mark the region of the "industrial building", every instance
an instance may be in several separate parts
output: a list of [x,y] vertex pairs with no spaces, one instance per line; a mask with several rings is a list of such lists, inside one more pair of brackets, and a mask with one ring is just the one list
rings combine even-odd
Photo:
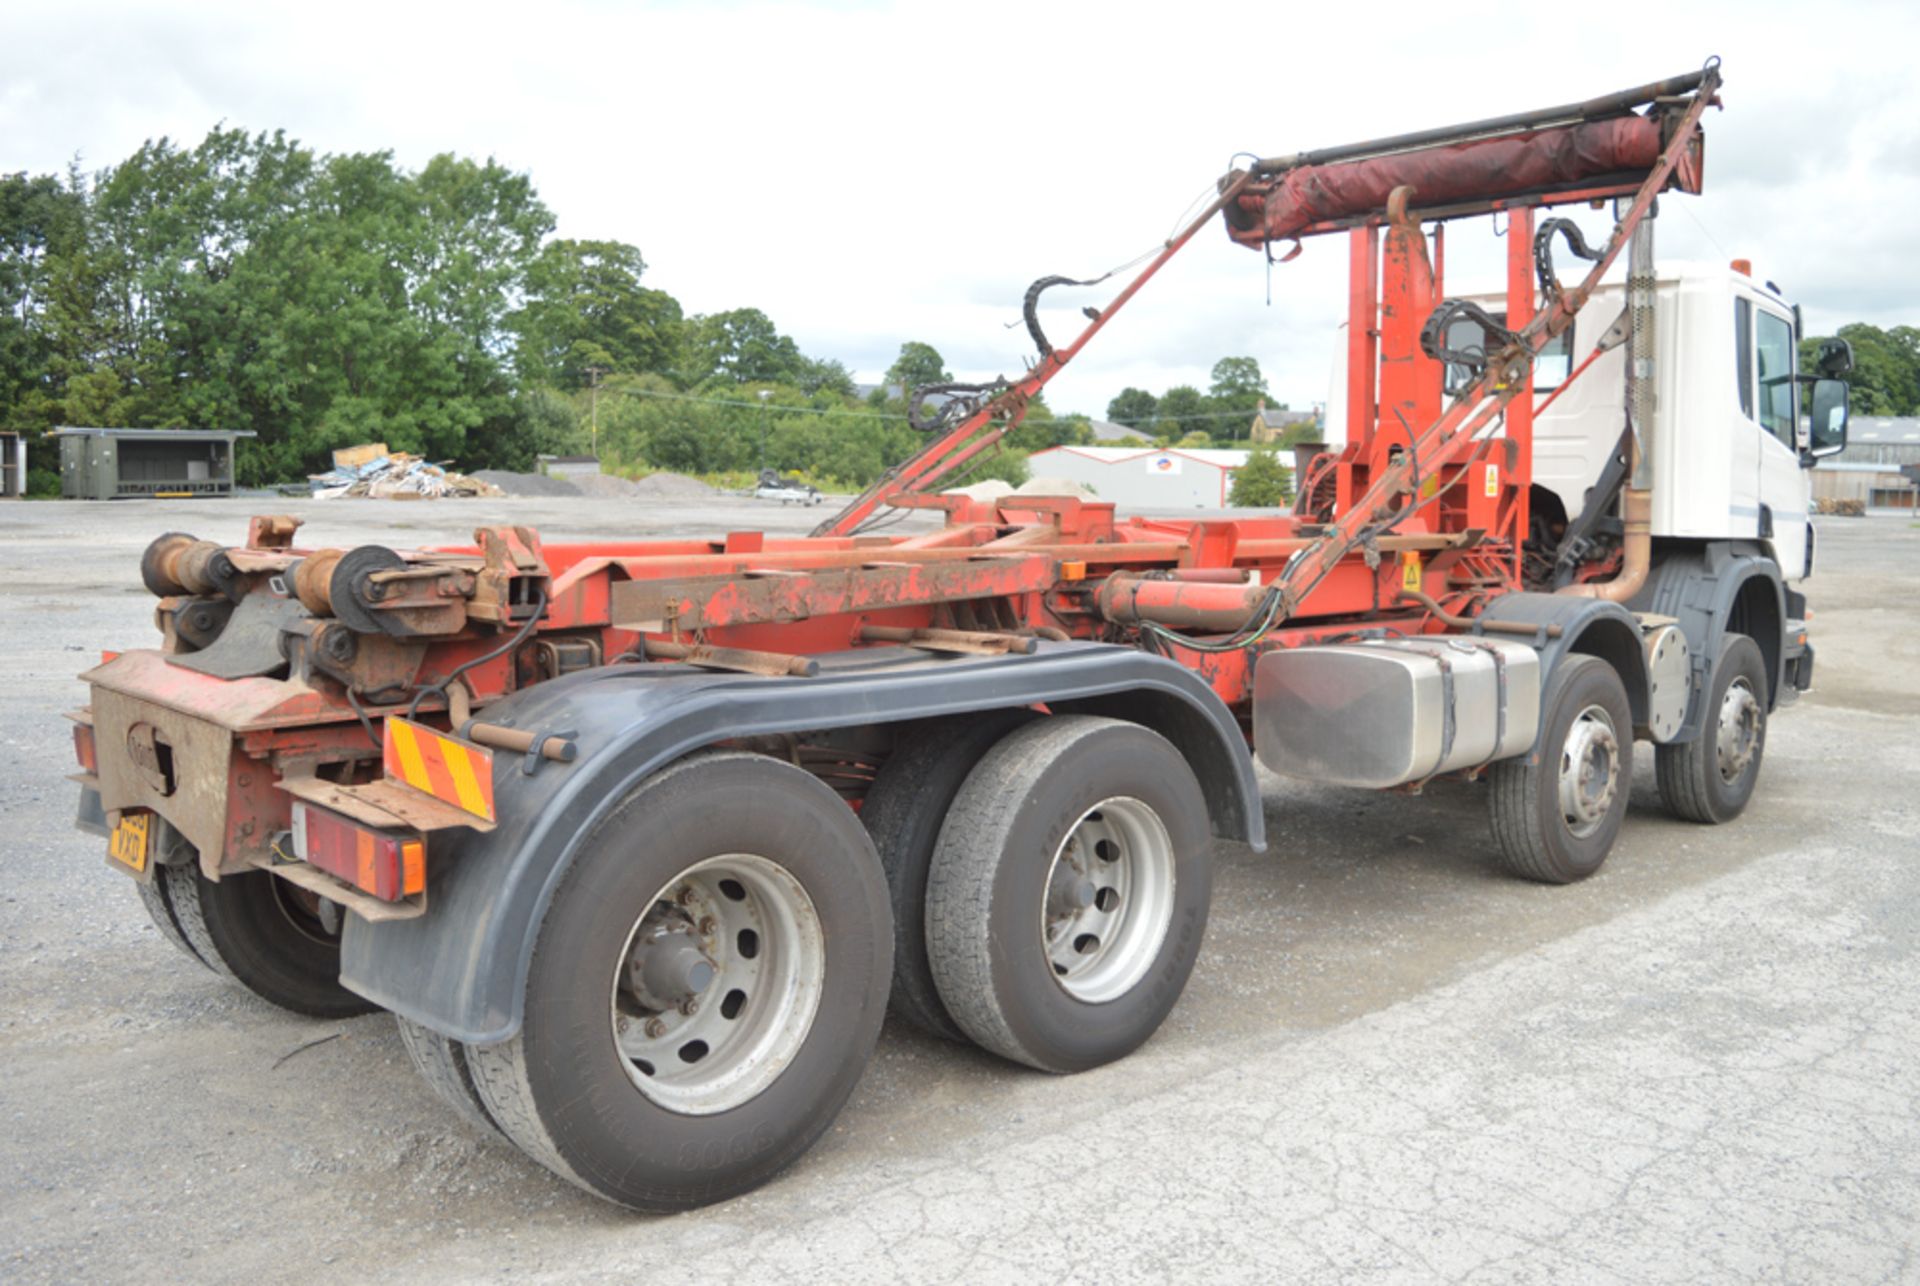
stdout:
[[1226,508],[1233,474],[1247,462],[1248,450],[1056,446],[1030,455],[1029,468],[1034,477],[1069,479],[1094,493],[1100,500],[1114,502],[1122,512]]
[[236,440],[258,436],[251,431],[61,427],[51,435],[61,440],[61,496],[68,499],[110,499],[136,497],[229,496],[234,489]]
[[1841,452],[1818,462],[1813,471],[1812,485],[1815,502],[1857,501],[1870,510],[1913,513],[1920,502],[1920,488],[1914,477],[1920,470],[1920,417],[1881,417],[1857,416],[1848,425],[1848,446]]

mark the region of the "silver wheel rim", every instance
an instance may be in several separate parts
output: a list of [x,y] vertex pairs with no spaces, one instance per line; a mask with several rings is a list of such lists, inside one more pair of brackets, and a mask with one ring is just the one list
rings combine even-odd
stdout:
[[1718,766],[1723,783],[1732,784],[1742,776],[1755,757],[1760,743],[1762,707],[1748,680],[1743,676],[1734,679],[1723,696],[1719,714],[1715,748]]
[[1109,797],[1083,813],[1056,849],[1049,867],[1040,919],[1041,941],[1057,983],[1072,997],[1086,1003],[1105,1003],[1126,994],[1146,975],[1159,953],[1172,921],[1176,865],[1171,837],[1155,810],[1134,797]]
[[629,933],[614,966],[610,1008],[614,1042],[630,1079],[649,1100],[678,1114],[708,1115],[733,1109],[762,1093],[789,1065],[809,1033],[824,986],[826,959],[824,931],[810,896],[782,865],[756,854],[726,854],[694,864],[660,889]]
[[1584,839],[1599,830],[1607,818],[1620,786],[1620,755],[1617,734],[1609,713],[1599,705],[1587,705],[1574,720],[1563,743],[1558,780],[1560,805],[1564,822],[1574,837]]

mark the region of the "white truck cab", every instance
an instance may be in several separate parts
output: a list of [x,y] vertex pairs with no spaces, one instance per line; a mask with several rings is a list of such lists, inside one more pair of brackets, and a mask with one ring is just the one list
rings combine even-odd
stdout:
[[[1656,298],[1656,428],[1652,438],[1653,539],[1756,541],[1768,550],[1785,580],[1801,580],[1813,572],[1810,465],[1845,446],[1846,392],[1840,381],[1803,375],[1797,361],[1799,328],[1795,309],[1774,286],[1753,277],[1744,260],[1725,266],[1672,260],[1658,268]],[[1559,502],[1561,519],[1577,518],[1623,444],[1626,347],[1615,343],[1568,383],[1621,315],[1626,293],[1623,281],[1601,284],[1569,330],[1540,354],[1534,369],[1533,482]],[[1347,345],[1335,346],[1326,421],[1330,443],[1344,437]],[[1505,295],[1490,293],[1463,296],[1504,321]],[[1461,342],[1470,343],[1479,333],[1470,326]]]
[[[1653,435],[1653,537],[1757,540],[1769,548],[1785,579],[1799,580],[1812,572],[1808,470],[1815,456],[1801,408],[1795,309],[1777,291],[1740,268],[1670,262],[1657,274],[1657,430]],[[1621,437],[1625,349],[1619,346],[1604,353],[1535,420],[1534,480],[1559,498],[1568,516],[1577,515]],[[1543,402],[1600,340],[1624,304],[1624,284],[1602,285],[1567,335],[1536,367],[1536,402]]]

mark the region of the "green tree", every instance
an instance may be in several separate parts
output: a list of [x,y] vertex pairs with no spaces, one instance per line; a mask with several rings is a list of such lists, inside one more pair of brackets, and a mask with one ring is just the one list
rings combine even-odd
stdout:
[[1112,422],[1144,429],[1154,420],[1158,407],[1158,399],[1150,392],[1138,388],[1126,387],[1110,401],[1106,410],[1106,418]]
[[1291,470],[1280,462],[1278,451],[1270,444],[1262,444],[1252,449],[1245,464],[1233,474],[1229,494],[1229,504],[1235,507],[1254,508],[1275,508],[1286,502],[1291,496]]
[[[1886,416],[1920,414],[1920,330],[1907,325],[1885,330],[1861,322],[1840,327],[1837,335],[1850,343],[1854,358],[1853,370],[1843,377],[1851,389],[1855,413]],[[1800,363],[1803,372],[1815,372],[1818,348],[1826,337],[1809,337],[1801,340]]]
[[835,359],[819,360],[807,359],[796,381],[799,387],[810,395],[826,392],[845,399],[852,399],[856,393],[856,386],[851,373],[843,363]]
[[770,318],[756,308],[743,308],[696,317],[686,325],[680,374],[690,387],[711,381],[734,385],[792,382],[808,372],[809,363],[793,339],[780,333]]
[[511,413],[503,428],[489,445],[488,462],[494,467],[529,472],[534,469],[540,454],[562,455],[584,451],[588,445],[580,417],[569,400],[552,389],[537,387],[518,392],[512,399]]
[[885,383],[899,388],[902,394],[910,394],[914,389],[932,384],[953,382],[953,377],[944,364],[944,360],[938,351],[930,345],[915,341],[910,341],[902,344],[899,355],[886,373]]
[[1269,398],[1265,379],[1256,360],[1245,355],[1221,358],[1212,368],[1209,394],[1216,411],[1236,413],[1215,420],[1215,436],[1228,440],[1244,436],[1260,404]]
[[49,275],[50,398],[67,421],[139,427],[204,426],[254,430],[260,436],[239,459],[243,481],[283,477],[321,465],[328,448],[368,439],[474,465],[488,463],[493,445],[512,441],[516,420],[505,321],[551,219],[526,177],[494,164],[437,156],[418,174],[399,170],[386,153],[320,156],[284,135],[215,130],[191,150],[160,138],[76,187],[86,203],[85,232]]
[[51,175],[27,176],[24,172],[0,176],[0,418],[10,426],[35,422],[23,404],[45,396],[54,351],[47,317],[59,255],[70,250],[82,233],[84,210],[81,196]]
[[1196,433],[1211,434],[1214,423],[1210,415],[1212,408],[1205,396],[1192,386],[1180,385],[1169,389],[1159,398],[1157,408],[1158,417],[1154,425],[1156,435],[1177,438]]
[[681,306],[671,295],[639,284],[647,266],[636,247],[617,241],[561,240],[549,241],[527,266],[524,302],[509,320],[516,337],[516,370],[523,382],[578,390],[588,385],[590,367],[606,375],[670,370],[681,350],[683,321]]

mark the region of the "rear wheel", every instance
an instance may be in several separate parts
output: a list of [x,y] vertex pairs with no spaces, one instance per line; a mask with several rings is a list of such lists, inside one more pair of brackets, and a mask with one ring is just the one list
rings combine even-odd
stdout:
[[985,1048],[1042,1070],[1068,1072],[1099,1066],[1131,1053],[1157,1030],[1185,987],[1204,935],[1211,888],[1210,834],[1204,798],[1187,762],[1168,741],[1146,728],[1114,719],[1068,715],[1041,719],[1008,735],[983,757],[954,800],[933,859],[926,905],[927,945],[932,971],[947,1010],[963,1031]]
[[168,894],[169,882],[166,877],[164,868],[156,866],[151,873],[151,878],[136,885],[142,903],[152,921],[164,939],[197,964],[207,965],[185,936]]
[[439,1098],[474,1129],[497,1138],[501,1134],[480,1098],[471,1073],[468,1051],[464,1045],[420,1024],[395,1015],[401,1041],[417,1071]]
[[874,1047],[885,1010],[892,941],[886,884],[872,846],[854,813],[826,785],[792,765],[750,753],[724,752],[696,755],[644,782],[587,835],[540,925],[528,976],[521,1030],[504,1044],[467,1048],[468,1067],[487,1114],[507,1136],[554,1172],[605,1199],[649,1213],[685,1210],[740,1194],[765,1182],[803,1153],[831,1123],[851,1093]]
[[1037,717],[1027,710],[1008,710],[922,724],[906,731],[864,798],[861,814],[885,868],[893,908],[895,943],[890,1010],[923,1030],[958,1042],[969,1039],[949,1015],[940,998],[926,951],[925,902],[930,865],[949,809],[967,777],[986,751],[1018,724]]
[[1547,883],[1568,884],[1592,876],[1607,858],[1623,823],[1632,773],[1632,719],[1626,691],[1618,672],[1600,658],[1575,654],[1562,659],[1543,694],[1543,719],[1538,743],[1528,755],[1495,763],[1490,772],[1489,808],[1493,835],[1503,863],[1515,875]]
[[1727,634],[1711,674],[1704,725],[1694,741],[1656,748],[1656,779],[1662,799],[1676,816],[1699,823],[1718,824],[1732,820],[1744,810],[1758,782],[1766,735],[1768,682],[1764,658],[1755,641],[1746,635]]
[[373,1012],[378,1006],[340,986],[340,909],[264,871],[230,874],[216,882],[204,877],[196,860],[157,869],[154,881],[166,881],[162,895],[180,933],[194,955],[216,972],[236,981],[261,998],[290,1011],[318,1018],[342,1018]]

